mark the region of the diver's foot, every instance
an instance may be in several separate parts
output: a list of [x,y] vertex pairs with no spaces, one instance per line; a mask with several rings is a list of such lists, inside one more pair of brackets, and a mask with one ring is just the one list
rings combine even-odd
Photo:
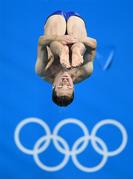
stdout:
[[71,66],[69,60],[69,50],[67,46],[64,46],[64,47],[61,52],[60,58],[60,62],[63,67],[67,69],[71,68]]
[[82,57],[80,53],[73,53],[72,56],[72,67],[78,67],[82,65],[83,63],[83,55]]

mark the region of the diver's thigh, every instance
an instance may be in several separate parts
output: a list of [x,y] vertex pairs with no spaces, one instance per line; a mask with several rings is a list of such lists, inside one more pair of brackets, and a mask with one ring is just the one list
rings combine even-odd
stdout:
[[65,18],[61,15],[53,15],[48,18],[46,23],[44,27],[44,34],[47,35],[58,35],[56,36],[64,35],[66,31],[66,22]]
[[67,22],[67,34],[71,35],[77,38],[83,38],[87,36],[87,33],[84,21],[79,17],[75,16],[71,16],[71,18],[70,16]]
[[50,43],[50,48],[51,50],[54,54],[59,56],[61,53],[64,47],[64,45],[57,41],[54,41]]

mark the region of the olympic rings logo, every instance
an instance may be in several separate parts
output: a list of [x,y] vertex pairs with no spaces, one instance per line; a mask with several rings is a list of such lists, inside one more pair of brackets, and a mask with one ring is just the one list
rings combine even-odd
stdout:
[[[103,120],[97,123],[92,130],[90,134],[85,124],[80,121],[81,120],[71,118],[69,119],[65,119],[59,122],[54,129],[52,134],[48,126],[43,120],[36,118],[27,118],[20,122],[17,127],[16,127],[14,136],[15,142],[18,148],[24,153],[30,155],[32,155],[37,165],[42,169],[49,172],[52,172],[60,170],[66,165],[69,160],[70,156],[71,157],[74,164],[79,170],[86,172],[95,172],[101,169],[106,163],[108,158],[114,156],[118,155],[125,148],[127,143],[127,139],[128,139],[126,130],[122,124],[116,120],[110,119]],[[38,139],[34,146],[32,150],[27,148],[21,143],[20,138],[20,133],[23,127],[30,123],[35,123],[40,125],[44,130],[46,134]],[[117,127],[120,131],[122,136],[122,141],[119,147],[116,149],[112,151],[108,151],[108,148],[104,141],[99,137],[97,135],[98,130],[103,126],[105,126],[106,125],[113,125]],[[48,166],[42,163],[39,157],[39,154],[45,151],[48,147],[52,140],[55,147],[58,151],[59,152],[64,155],[64,158],[61,163],[55,166]],[[79,160],[77,156],[81,153],[87,148],[89,141],[91,141],[91,144],[97,153],[103,156],[101,162],[97,165],[94,167],[87,167],[82,165]],[[75,141],[71,149],[68,144],[68,143],[65,139],[58,135],[59,132],[63,126],[67,125],[68,124],[74,124],[78,126],[78,127],[82,129],[84,135]],[[42,146],[40,145],[44,143]]]

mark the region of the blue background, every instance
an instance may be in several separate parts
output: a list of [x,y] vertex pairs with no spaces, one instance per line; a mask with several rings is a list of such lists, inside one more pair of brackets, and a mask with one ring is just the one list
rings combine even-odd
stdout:
[[[16,0],[0,0],[0,178],[133,178],[133,128],[132,124],[133,112],[133,56],[132,52],[133,30],[133,0],[112,0],[108,1],[104,0],[23,0],[20,1]],[[96,123],[103,119],[110,118],[116,119],[125,126],[128,134],[128,142],[127,146],[122,153],[117,156],[110,158],[104,168],[94,173],[86,173],[78,170],[71,161],[61,170],[53,173],[46,172],[40,169],[35,163],[32,157],[22,153],[16,146],[14,140],[14,132],[17,125],[20,121],[29,117],[35,117],[42,118],[49,125],[52,130],[60,120],[71,117],[79,119],[85,123],[90,131]],[[97,39],[99,48],[102,48],[101,53],[104,53],[104,47],[110,45],[115,48],[115,57],[112,65],[107,71],[103,71],[95,61],[93,74],[89,79],[75,86],[75,98],[73,103],[67,108],[58,108],[51,100],[51,85],[39,78],[34,71],[34,66],[36,61],[38,40],[39,36],[43,34],[43,28],[46,17],[54,11],[59,10],[71,11],[77,11],[85,19],[87,26],[88,34]],[[42,129],[37,126],[29,126],[23,128],[22,139],[25,145],[32,148],[37,139],[42,135]],[[111,149],[116,148],[119,143],[121,137],[119,131],[112,126],[108,128],[103,128],[103,131],[98,133],[106,142]],[[81,162],[90,166],[96,165],[100,160],[101,157],[95,152],[93,148],[88,148],[88,152],[81,157]],[[64,132],[64,136],[69,139],[70,144],[78,138],[80,130],[74,126],[68,129],[66,125]],[[52,147],[44,156],[47,164],[52,165],[59,162],[58,152]],[[57,156],[53,155],[57,152]]]

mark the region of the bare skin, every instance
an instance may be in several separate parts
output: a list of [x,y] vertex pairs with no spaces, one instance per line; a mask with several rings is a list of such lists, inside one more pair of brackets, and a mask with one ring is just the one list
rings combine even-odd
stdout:
[[[87,37],[82,39],[77,39],[71,36],[72,35],[55,36],[57,35],[49,36],[45,36],[47,35],[40,37],[39,42],[39,46],[46,46],[50,45],[49,54],[51,54],[51,56],[58,55],[60,59],[60,63],[61,63],[63,67],[68,68],[73,67],[77,67],[83,64],[83,59],[84,51],[85,53],[87,47],[92,47],[90,48],[95,49],[96,47],[96,40],[92,38]],[[71,48],[72,54],[72,64],[70,64],[69,54],[69,50],[67,45],[70,45],[68,44],[73,44]],[[52,56],[52,61],[50,58],[49,61],[51,60],[51,65],[53,61],[54,60]],[[51,49],[51,53],[50,51]]]
[[[87,37],[87,35],[84,22],[81,18],[73,16],[69,18],[68,22],[65,21],[63,16],[59,15],[54,15],[49,18],[45,26],[45,35],[41,37],[40,37],[38,45],[38,56],[36,64],[36,71],[41,77],[49,82],[54,83],[55,78],[57,82],[57,77],[61,77],[62,75],[64,78],[64,70],[66,69],[68,74],[70,75],[69,80],[71,76],[73,83],[77,83],[87,78],[92,74],[93,70],[93,61],[95,56],[96,40],[92,38]],[[72,55],[71,64],[70,62],[69,53],[71,51]],[[66,29],[68,34],[66,35],[65,36],[66,31]],[[86,62],[83,64],[84,59]],[[71,69],[67,69],[70,68],[71,66]],[[54,22],[54,27],[53,25]]]
[[53,41],[50,45],[50,48],[52,52],[54,55],[58,55],[60,59],[60,65],[61,63],[63,67],[66,68],[70,68],[71,66],[70,67],[69,56],[69,49],[67,45],[63,45],[62,43],[57,41]]
[[[67,33],[72,36],[80,40],[83,40],[86,36],[87,38],[87,34],[84,21],[80,18],[76,16],[72,16],[68,19],[67,24]],[[83,57],[85,50],[85,45],[83,44],[84,43],[79,42],[75,43],[71,48],[72,54],[72,67],[77,67],[81,65],[82,63],[83,65]]]
[[[45,40],[51,38],[51,41],[53,38],[53,40],[50,45],[50,49],[54,55],[55,55],[59,56],[60,60],[60,64],[61,63],[63,67],[68,68],[72,67],[76,67],[80,66],[83,62],[83,56],[86,49],[84,44],[88,45],[95,48],[96,46],[96,42],[94,39],[90,38],[87,37],[87,33],[84,21],[80,18],[76,16],[72,16],[68,19],[67,23],[63,16],[59,15],[54,15],[50,17],[49,17],[45,25],[44,29],[45,33],[44,40],[45,43]],[[70,65],[69,51],[71,51],[72,55],[71,63]],[[68,44],[72,44],[71,49],[68,49]],[[67,35],[64,34],[67,32]]]
[[74,90],[74,86],[73,81],[69,73],[65,71],[66,72],[62,72],[58,73],[58,74],[55,79],[53,84],[53,88],[54,86],[56,93],[57,91],[57,96],[65,96],[67,93],[67,96],[70,96],[70,98]]
[[[66,68],[70,68],[71,67],[69,61],[69,57],[68,46],[66,45],[72,44],[78,41],[74,38],[72,36],[66,35],[59,36],[55,35],[50,36],[44,35],[46,36],[42,36],[39,38],[38,47],[38,55],[35,70],[36,68],[36,72],[42,72],[46,71],[52,64],[56,58],[54,58],[54,55],[58,55],[60,60],[60,64],[64,67]],[[40,73],[38,74],[42,75]],[[43,55],[43,60],[42,58]],[[43,61],[45,62],[44,64]],[[47,66],[46,64],[47,61]],[[45,53],[45,57],[44,55]],[[42,66],[42,62],[43,64]]]
[[[50,49],[47,45],[51,43],[52,41],[52,36],[50,41],[50,39],[44,41],[44,38],[40,38],[38,48],[38,56],[35,68],[38,75],[49,82],[53,83],[54,81],[54,79],[59,73],[64,72],[63,68],[57,61],[58,58],[54,56]],[[87,78],[92,74],[93,70],[93,62],[95,55],[95,48],[93,48],[89,47],[91,48],[86,48],[86,52],[84,58],[87,61],[84,64],[77,68],[73,68],[66,71],[71,75],[74,83],[78,83],[83,80]],[[58,40],[60,41],[64,40],[63,37],[59,37]],[[86,44],[88,45],[87,42]],[[43,43],[43,47],[42,45]]]
[[69,53],[68,46],[64,43],[63,42],[66,37],[67,39],[67,36],[62,39],[63,41],[61,42],[60,40],[60,43],[58,38],[63,36],[64,34],[65,36],[66,28],[66,22],[63,16],[59,15],[54,15],[50,17],[49,17],[45,25],[44,29],[45,33],[45,37],[50,36],[50,37],[52,36],[56,36],[52,42],[50,44],[50,48],[53,54],[59,56],[60,60],[60,63],[66,68],[70,68],[71,66],[70,67],[69,57]]

